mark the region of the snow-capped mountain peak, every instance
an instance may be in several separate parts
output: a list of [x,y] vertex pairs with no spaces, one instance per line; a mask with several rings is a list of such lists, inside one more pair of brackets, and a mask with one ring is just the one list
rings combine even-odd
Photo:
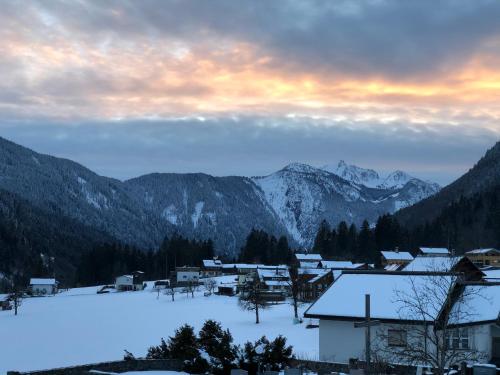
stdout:
[[380,178],[379,174],[375,171],[371,169],[367,169],[361,168],[357,166],[347,164],[344,160],[340,160],[337,165],[326,165],[321,168],[322,169],[341,177],[346,180],[352,182],[356,184],[376,188],[380,183]]
[[388,175],[379,186],[382,188],[390,189],[394,189],[401,188],[414,178],[404,171],[396,170]]

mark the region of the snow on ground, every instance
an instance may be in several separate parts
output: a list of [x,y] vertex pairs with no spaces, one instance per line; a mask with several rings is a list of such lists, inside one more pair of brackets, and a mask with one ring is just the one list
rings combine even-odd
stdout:
[[149,346],[159,344],[161,339],[172,335],[177,328],[187,323],[199,330],[206,319],[214,319],[222,323],[223,328],[229,328],[236,343],[241,344],[248,340],[255,340],[264,335],[271,339],[280,334],[286,336],[296,355],[313,359],[318,357],[318,329],[305,329],[305,324],[293,325],[293,308],[288,304],[276,305],[267,310],[261,312],[261,324],[256,326],[254,313],[240,310],[236,297],[218,296],[203,297],[203,291],[197,292],[194,299],[178,293],[173,303],[170,296],[162,295],[157,300],[157,293],[150,291],[96,294],[98,287],[71,289],[52,297],[29,298],[24,300],[17,317],[10,311],[0,311],[0,332],[3,339],[0,345],[0,375],[9,370],[25,371],[123,359],[124,348],[138,356],[144,356]]

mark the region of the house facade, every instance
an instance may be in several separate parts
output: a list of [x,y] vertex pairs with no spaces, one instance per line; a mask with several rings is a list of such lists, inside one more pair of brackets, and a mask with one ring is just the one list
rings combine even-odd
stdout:
[[477,249],[466,252],[465,255],[475,264],[479,267],[485,267],[489,266],[496,267],[500,267],[500,250],[492,248],[485,249]]
[[198,284],[199,283],[200,275],[200,268],[198,267],[194,267],[185,266],[181,267],[177,267],[176,270],[176,281],[177,285],[185,285],[190,283],[194,284]]
[[53,278],[30,278],[30,284],[28,290],[33,295],[39,296],[46,295],[53,295],[57,293],[58,289],[58,282]]
[[214,277],[222,275],[222,265],[223,267],[221,260],[217,259],[209,259],[207,260],[203,260],[202,264],[203,264],[201,271],[201,276],[204,277]]
[[[308,318],[319,319],[319,360],[329,362],[348,363],[351,358],[365,360],[365,328],[358,328],[359,324],[365,321],[365,295],[370,294],[370,320],[377,322],[376,326],[371,327],[371,347],[378,359],[393,363],[404,363],[409,359],[403,355],[407,348],[424,348],[429,353],[436,353],[436,348],[429,339],[434,331],[439,329],[438,324],[443,313],[443,308],[449,300],[450,294],[441,292],[448,289],[437,286],[449,284],[451,290],[455,290],[459,278],[454,274],[443,272],[439,273],[379,272],[345,271],[341,275],[319,299],[309,307],[304,316]],[[455,322],[445,331],[441,330],[453,350],[462,350],[464,354],[472,353],[483,361],[491,360],[497,352],[498,317],[500,310],[500,295],[492,305],[485,305],[484,301],[477,301],[478,311],[482,312],[476,320]],[[430,295],[433,302],[427,305],[425,315],[414,310],[411,298],[425,300]],[[484,311],[491,311],[490,315],[484,317]],[[456,317],[461,314],[449,315]],[[459,304],[455,301],[453,307]]]
[[451,256],[450,252],[447,248],[443,248],[423,247],[419,247],[417,251],[419,255],[428,256]]
[[397,270],[403,267],[412,261],[415,258],[408,252],[396,250],[394,251],[381,251],[381,265],[387,270]]
[[141,271],[135,271],[130,274],[123,275],[116,277],[115,282],[115,289],[118,291],[138,291],[144,289],[144,273]]

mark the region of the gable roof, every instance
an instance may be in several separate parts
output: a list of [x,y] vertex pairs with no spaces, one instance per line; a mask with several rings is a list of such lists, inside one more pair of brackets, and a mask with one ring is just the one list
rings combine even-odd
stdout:
[[486,281],[491,282],[500,282],[500,269],[482,269],[483,274],[486,275],[482,278]]
[[419,250],[425,255],[432,255],[430,254],[437,255],[449,255],[450,253],[448,249],[446,248],[440,248],[424,247],[420,247]]
[[203,260],[203,266],[206,267],[222,268],[222,264],[221,260],[207,259],[209,260]]
[[350,269],[354,268],[352,262],[350,261],[336,261],[322,260],[320,265],[324,268],[331,269]]
[[302,268],[318,268],[320,263],[319,261],[300,261],[299,263],[299,267]]
[[260,279],[271,278],[284,278],[288,279],[290,277],[288,269],[278,268],[257,268],[257,273]]
[[[496,283],[494,284],[478,284],[466,285],[464,288],[465,297],[462,303],[457,303],[452,307],[450,315],[450,325],[464,325],[477,324],[483,322],[490,322],[500,320],[500,283]],[[466,313],[460,313],[460,311],[466,311]]]
[[[340,320],[357,320],[365,318],[365,294],[371,294],[371,318],[385,320],[418,321],[417,316],[413,319],[406,318],[402,319],[405,306],[402,302],[398,302],[398,293],[411,292],[412,285],[419,287],[425,287],[426,283],[431,283],[432,279],[436,277],[444,278],[452,284],[454,276],[442,274],[418,274],[398,273],[354,272],[344,272],[318,300],[309,307],[305,314],[306,317],[313,318]],[[428,311],[433,316],[438,317],[439,311]]]
[[499,255],[500,257],[500,250],[498,250],[494,248],[488,248],[484,249],[477,249],[471,250],[466,252],[465,255],[473,255],[490,254]]
[[418,272],[447,272],[451,271],[454,266],[460,261],[461,257],[439,256],[416,256],[410,263],[404,267],[403,271]]
[[412,255],[408,252],[394,251],[381,251],[382,256],[387,260],[399,260],[410,261],[414,259]]
[[322,256],[320,254],[304,253],[295,253],[295,256],[298,261],[320,261],[322,260]]
[[53,278],[31,278],[30,281],[30,285],[56,285],[57,281]]

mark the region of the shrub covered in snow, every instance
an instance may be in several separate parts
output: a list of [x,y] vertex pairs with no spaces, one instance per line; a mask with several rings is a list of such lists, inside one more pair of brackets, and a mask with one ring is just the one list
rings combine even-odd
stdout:
[[153,359],[179,359],[184,361],[184,371],[191,373],[204,373],[208,371],[217,375],[225,375],[230,374],[231,369],[239,367],[245,369],[252,375],[256,374],[259,367],[266,367],[275,370],[279,370],[290,364],[292,357],[292,346],[286,346],[286,337],[278,336],[271,342],[264,336],[255,342],[246,342],[243,348],[233,344],[233,338],[229,330],[223,330],[220,323],[212,320],[207,320],[197,336],[195,335],[193,327],[185,325],[176,330],[175,335],[166,341],[162,339],[160,345],[150,347],[146,358]]

